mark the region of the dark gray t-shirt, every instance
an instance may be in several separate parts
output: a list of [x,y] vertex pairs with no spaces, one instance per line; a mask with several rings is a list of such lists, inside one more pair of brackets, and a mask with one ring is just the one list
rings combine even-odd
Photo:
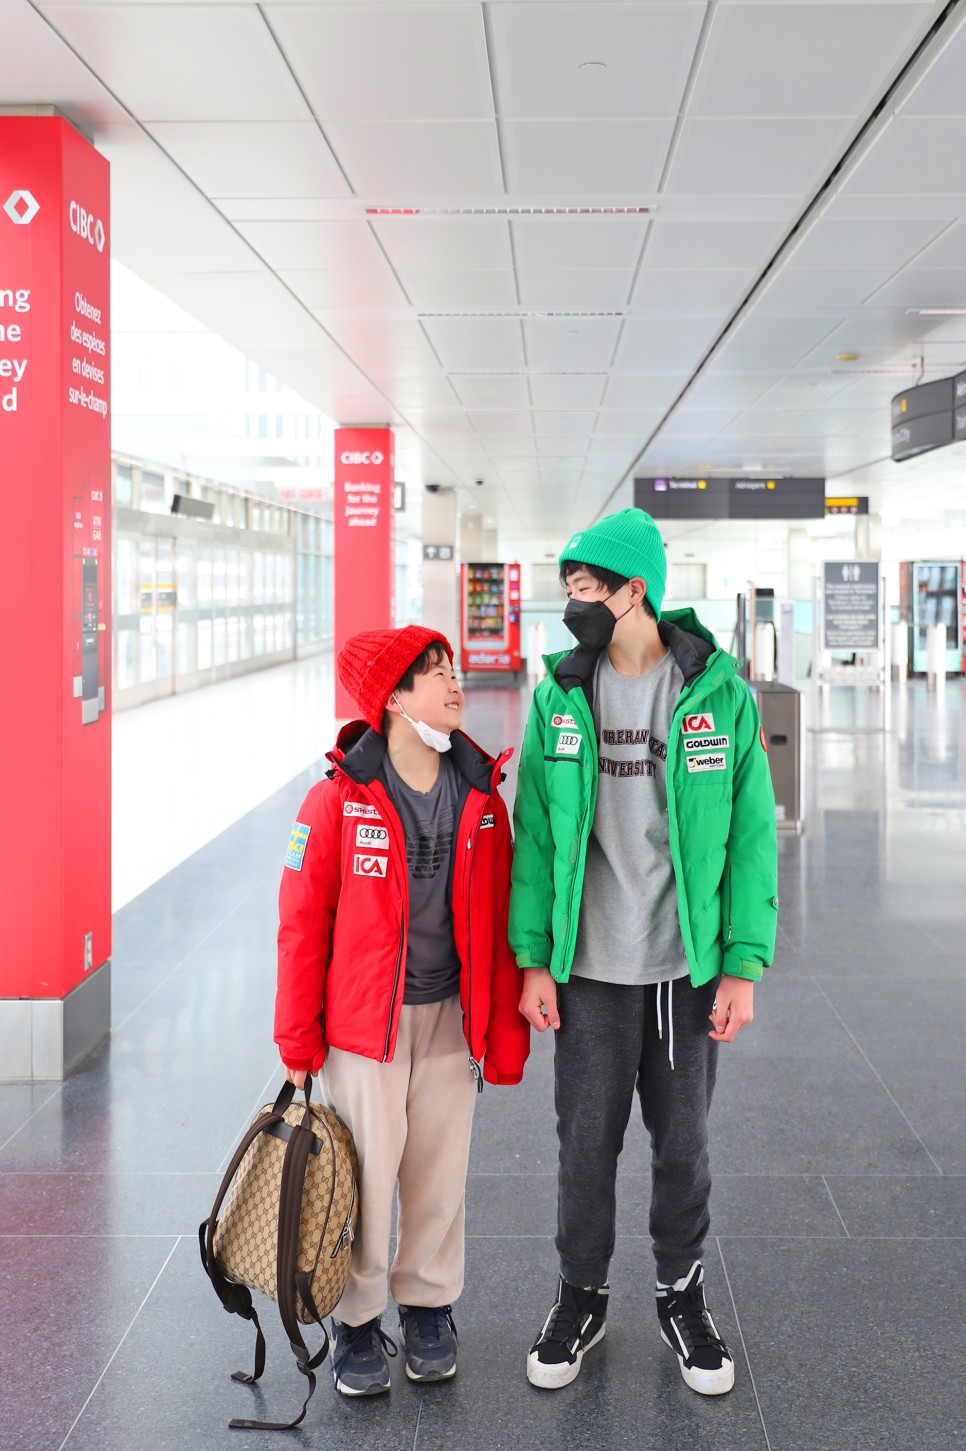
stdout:
[[599,755],[598,793],[593,825],[589,836],[573,971],[576,976],[625,985],[650,984],[685,976],[687,966],[677,913],[677,895],[669,842],[666,779],[667,742],[672,715],[683,686],[683,675],[670,652],[658,666],[641,676],[623,676],[614,669],[605,650],[601,652],[595,678],[594,713]]
[[441,756],[437,778],[431,790],[425,794],[413,789],[399,776],[386,755],[384,766],[385,781],[404,828],[409,882],[409,924],[404,1004],[423,1004],[441,1001],[458,992],[460,966],[454,940],[451,895],[453,844],[459,795],[459,775],[451,759],[445,754]]

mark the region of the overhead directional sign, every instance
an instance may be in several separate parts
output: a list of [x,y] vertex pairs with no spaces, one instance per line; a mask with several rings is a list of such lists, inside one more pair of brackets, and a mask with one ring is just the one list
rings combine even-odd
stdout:
[[891,405],[891,453],[894,461],[901,461],[966,438],[966,373],[922,384],[895,396]]
[[635,504],[657,519],[791,519],[823,517],[825,513],[825,478],[691,478],[652,477],[635,479]]

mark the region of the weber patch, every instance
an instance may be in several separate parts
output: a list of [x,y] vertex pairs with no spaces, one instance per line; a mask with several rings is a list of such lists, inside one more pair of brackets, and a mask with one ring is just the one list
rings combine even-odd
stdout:
[[388,829],[383,826],[359,824],[356,828],[355,846],[364,848],[388,850],[389,844],[389,836]]
[[374,820],[383,820],[376,806],[362,803],[347,801],[343,807],[343,816],[348,817],[361,817]]
[[689,773],[702,773],[712,771],[722,771],[727,769],[727,758],[721,753],[708,754],[691,756],[687,757],[687,768]]
[[551,725],[556,728],[575,728],[577,723],[574,717],[569,714],[565,714],[555,713],[551,718]]
[[561,732],[557,739],[555,755],[577,755],[583,738],[581,733]]
[[722,750],[730,746],[730,738],[726,735],[715,735],[713,736],[687,737],[684,742],[684,749],[687,754],[710,750]]
[[697,713],[684,716],[682,723],[682,734],[712,733],[715,729],[713,713]]
[[297,821],[293,826],[285,859],[285,866],[296,871],[301,871],[304,854],[311,828]]
[[359,853],[355,853],[353,869],[355,874],[371,877],[385,878],[387,874],[388,857]]
[[482,817],[480,829],[493,828],[495,825],[495,818],[494,814],[486,814]]

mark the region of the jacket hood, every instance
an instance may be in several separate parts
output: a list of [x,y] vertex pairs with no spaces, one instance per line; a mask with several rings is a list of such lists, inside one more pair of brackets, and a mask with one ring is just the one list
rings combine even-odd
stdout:
[[[694,610],[690,607],[663,612],[657,627],[660,638],[670,651],[683,674],[685,685],[689,685],[704,672],[713,656],[720,654],[729,660],[733,658],[722,651],[712,633],[700,623]],[[600,653],[578,645],[574,650],[544,657],[548,669],[562,689],[568,691],[579,685],[591,700],[594,674]]]
[[[350,721],[340,730],[335,748],[325,756],[332,764],[331,777],[338,768],[358,784],[369,785],[379,773],[385,757],[388,743],[385,735],[377,731],[364,720]],[[451,756],[459,772],[471,787],[488,794],[504,780],[502,768],[514,753],[509,747],[497,758],[491,757],[462,731],[458,730],[451,734]]]

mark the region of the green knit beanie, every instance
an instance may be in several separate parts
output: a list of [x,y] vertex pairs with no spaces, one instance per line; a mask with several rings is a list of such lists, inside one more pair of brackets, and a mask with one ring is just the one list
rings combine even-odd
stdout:
[[559,556],[560,565],[569,560],[610,570],[627,578],[639,577],[645,581],[647,599],[659,620],[666,584],[667,565],[664,545],[658,528],[649,514],[639,508],[627,508],[604,518],[588,529],[578,532],[571,537]]

